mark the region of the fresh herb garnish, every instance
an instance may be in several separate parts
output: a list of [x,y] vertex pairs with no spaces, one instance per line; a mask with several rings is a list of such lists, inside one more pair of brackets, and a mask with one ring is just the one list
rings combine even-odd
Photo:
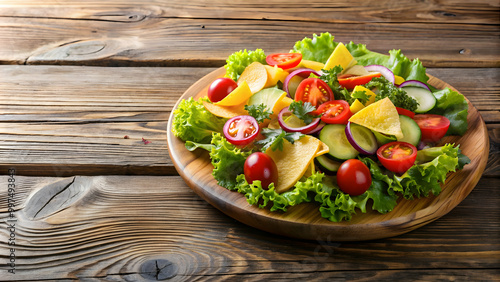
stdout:
[[306,102],[304,103],[301,101],[292,101],[292,102],[289,106],[289,110],[296,116],[307,124],[310,124],[316,116],[310,113],[316,110],[316,107],[311,104],[310,102]]
[[249,114],[251,116],[255,118],[259,124],[263,122],[265,119],[269,119],[269,118],[272,113],[272,111],[268,110],[265,105],[262,103],[258,105],[245,105],[244,108]]
[[351,101],[348,101],[349,104],[352,104],[357,98],[364,106],[369,100],[370,96],[365,93],[367,92],[363,91],[355,91],[350,95],[351,97]]
[[256,144],[263,145],[262,152],[264,152],[270,147],[274,152],[278,149],[282,151],[283,149],[283,145],[284,139],[293,144],[297,140],[305,135],[298,132],[287,132],[280,128],[278,129],[262,128],[262,134],[267,138],[257,141]]
[[417,101],[406,93],[403,89],[397,87],[393,84],[383,77],[375,77],[364,86],[369,89],[376,88],[377,90],[376,96],[375,100],[377,101],[382,99],[388,97],[394,105],[394,106],[406,109],[411,111],[415,111],[418,105]]

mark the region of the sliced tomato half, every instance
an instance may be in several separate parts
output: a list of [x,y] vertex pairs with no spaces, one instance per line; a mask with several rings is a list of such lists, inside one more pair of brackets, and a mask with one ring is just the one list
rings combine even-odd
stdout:
[[300,53],[275,53],[277,54],[272,54],[267,56],[266,59],[267,64],[268,64],[272,66],[276,66],[283,69],[287,69],[292,68],[296,66],[301,62],[302,58],[302,54]]
[[443,116],[434,114],[419,114],[414,116],[413,120],[414,119],[420,128],[422,135],[421,140],[424,142],[436,142],[440,140],[440,139],[444,137],[450,125],[449,119]]
[[352,115],[349,105],[346,101],[342,100],[333,100],[324,103],[320,105],[315,114],[321,114],[321,120],[326,123],[331,124],[347,124],[348,120]]
[[374,77],[380,77],[382,73],[376,72],[372,72],[367,75],[362,76],[358,76],[349,74],[346,74],[338,76],[338,81],[341,86],[350,90],[355,88],[355,86],[359,85],[363,85],[369,82]]
[[416,147],[409,143],[397,141],[395,142],[391,142],[381,146],[377,151],[377,156],[382,165],[389,170],[393,172],[398,174],[402,174],[408,170],[415,162],[417,154],[417,150]]
[[255,118],[245,115],[240,115],[242,116],[237,116],[230,119],[226,122],[223,128],[223,132],[227,140],[232,144],[238,146],[245,146],[251,143],[258,136],[260,132],[260,128]]
[[333,100],[334,96],[332,91],[326,82],[320,79],[311,77],[304,80],[300,83],[296,91],[295,96],[295,100],[298,101],[309,102],[318,109],[319,106],[324,103]]

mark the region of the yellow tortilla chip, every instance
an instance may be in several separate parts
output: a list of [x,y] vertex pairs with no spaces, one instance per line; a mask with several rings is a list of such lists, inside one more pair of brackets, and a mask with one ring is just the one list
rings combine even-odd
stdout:
[[396,108],[389,98],[387,97],[369,105],[362,109],[352,116],[349,120],[350,122],[355,123],[368,128],[375,131],[389,135],[394,135],[399,138],[403,137],[398,113]]
[[296,183],[304,174],[308,168],[322,145],[320,140],[312,136],[306,135],[297,140],[292,144],[286,140],[283,145],[283,150],[272,151],[269,147],[266,152],[274,161],[278,169],[278,183],[275,187],[276,192],[281,193],[286,191],[293,187]]
[[329,152],[329,146],[324,143],[320,141],[320,146],[317,153],[316,153],[315,157],[317,157],[321,155],[325,154]]

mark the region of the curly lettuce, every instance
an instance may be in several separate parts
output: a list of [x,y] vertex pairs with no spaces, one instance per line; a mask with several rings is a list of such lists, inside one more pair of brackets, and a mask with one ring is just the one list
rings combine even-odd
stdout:
[[259,62],[264,64],[266,61],[266,55],[262,49],[257,49],[254,51],[249,51],[245,50],[239,51],[232,54],[226,59],[226,64],[224,67],[226,70],[226,74],[225,76],[230,78],[236,81],[240,76],[243,72],[247,66],[254,62]]
[[210,156],[211,162],[214,168],[212,174],[217,181],[219,185],[231,190],[237,185],[236,177],[244,172],[244,164],[246,159],[251,153],[251,151],[245,151],[236,147],[227,141],[221,133],[215,133],[212,138]]
[[319,37],[314,33],[312,39],[307,37],[300,41],[296,42],[291,52],[297,52],[302,54],[303,59],[307,60],[318,61],[316,62],[326,63],[326,62],[338,44],[337,42],[334,42],[334,38],[331,34],[327,32],[328,33],[321,33]]
[[390,69],[394,74],[402,77],[406,80],[418,80],[423,82],[427,82],[429,78],[426,74],[426,70],[421,61],[418,59],[411,60],[402,54],[400,50],[393,50],[389,51],[389,55],[385,55],[380,53],[369,51],[364,44],[355,44],[351,42],[345,46],[357,61],[361,65],[367,66],[368,65],[382,65]]
[[[385,66],[392,70],[395,75],[399,75],[407,80],[418,80],[423,82],[427,82],[429,78],[426,74],[426,70],[421,61],[418,59],[411,60],[402,54],[400,50],[393,50],[389,51],[389,55],[379,53],[368,50],[364,44],[357,44],[351,42],[346,45],[346,47],[354,58],[359,64],[364,66],[376,64]],[[325,63],[338,44],[330,33],[320,33],[320,37],[313,33],[313,38],[305,38],[301,41],[297,41],[294,46],[292,51],[301,53],[304,59]]]
[[179,105],[174,111],[174,115],[172,125],[172,131],[175,136],[185,141],[190,141],[204,143],[209,143],[212,138],[212,134],[215,132],[222,132],[223,127],[227,119],[218,117],[209,112],[203,105],[202,101],[196,101],[191,97],[187,100],[182,100]]

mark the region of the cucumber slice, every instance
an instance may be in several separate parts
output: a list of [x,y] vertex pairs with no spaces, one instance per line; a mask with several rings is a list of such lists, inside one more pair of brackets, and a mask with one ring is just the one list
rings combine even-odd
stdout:
[[399,116],[401,127],[404,137],[400,139],[398,139],[398,141],[405,142],[409,143],[417,147],[419,143],[421,138],[421,131],[418,125],[414,120],[409,117],[405,115],[399,115]]
[[424,113],[429,111],[434,108],[434,107],[436,103],[436,99],[434,95],[429,90],[419,87],[407,86],[409,87],[402,87],[406,92],[406,93],[417,101],[419,105],[415,111],[417,113]]
[[323,142],[329,147],[329,151],[328,155],[335,160],[343,161],[344,160],[355,158],[360,153],[348,142],[345,132],[346,125],[340,124],[329,124],[324,126],[319,135],[319,139]]
[[341,164],[342,163],[331,159],[324,155],[321,155],[317,157],[316,156],[315,161],[316,163],[322,172],[323,172],[330,175],[336,174]]
[[346,135],[348,140],[352,146],[362,154],[372,155],[376,153],[378,146],[376,138],[370,129],[366,128],[366,127],[348,122],[346,129]]

